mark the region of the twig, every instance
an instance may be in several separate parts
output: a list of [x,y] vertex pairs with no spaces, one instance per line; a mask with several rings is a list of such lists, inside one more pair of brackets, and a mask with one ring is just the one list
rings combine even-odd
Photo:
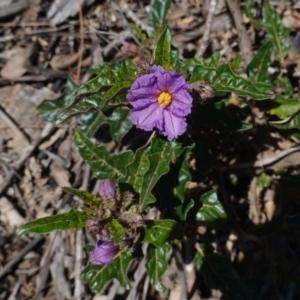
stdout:
[[146,300],[147,298],[147,294],[149,287],[149,283],[150,281],[149,276],[147,276],[144,283],[142,298],[141,300]]
[[181,255],[179,252],[178,248],[174,247],[174,254],[176,263],[178,270],[178,274],[181,290],[181,294],[180,299],[183,300],[188,300],[188,294],[187,289],[186,276],[183,267],[183,263]]
[[42,236],[40,236],[36,238],[22,250],[13,258],[5,265],[0,274],[0,279],[1,279],[9,272],[11,268],[17,264],[29,251],[35,247],[38,243],[44,239],[44,237]]
[[24,150],[23,154],[20,158],[15,169],[12,169],[9,173],[5,178],[1,186],[0,187],[0,194],[2,194],[8,186],[9,186],[17,171],[19,171],[23,165],[44,139],[47,136],[52,132],[53,128],[54,128],[52,124],[48,124],[44,129],[41,135],[33,144],[29,146]]
[[16,123],[5,111],[0,104],[0,119],[2,119],[4,123],[6,123],[7,126],[10,127],[13,132],[14,137],[25,147],[29,145],[30,142],[28,136],[18,127]]
[[271,157],[264,158],[250,163],[244,163],[235,165],[227,166],[223,166],[219,168],[216,168],[221,171],[225,171],[241,169],[250,168],[264,168],[268,166],[270,166],[281,160],[287,156],[292,154],[292,153],[300,151],[300,145],[297,145],[291,148],[287,149],[286,149],[275,155]]
[[144,277],[146,273],[146,269],[145,267],[147,254],[147,248],[149,244],[147,243],[145,243],[142,247],[143,252],[144,254],[144,258],[139,264],[137,269],[135,273],[134,282],[133,286],[132,286],[130,291],[126,299],[127,300],[133,300],[136,298],[136,294],[138,286],[140,283],[140,282]]
[[234,20],[235,25],[237,29],[239,38],[239,48],[240,48],[245,65],[246,66],[250,63],[253,57],[253,53],[251,49],[252,45],[243,22],[243,17],[240,8],[240,1],[238,0],[226,0],[226,2],[230,10],[232,16]]
[[116,297],[116,295],[121,285],[120,284],[118,280],[114,279],[111,281],[113,282],[109,289],[109,292],[106,297],[106,300],[114,300]]
[[77,68],[77,71],[76,76],[77,82],[80,82],[80,76],[82,63],[82,59],[84,48],[84,25],[82,11],[81,1],[79,0],[78,0],[79,10],[79,16],[80,34],[80,39],[79,56]]
[[208,45],[210,33],[212,25],[212,22],[215,11],[217,4],[217,0],[211,0],[210,2],[210,6],[208,12],[206,21],[205,26],[205,28],[201,43],[200,47],[195,56],[196,57],[202,57]]
[[40,262],[40,270],[38,278],[37,276],[36,284],[37,290],[36,292],[38,299],[42,297],[42,292],[45,287],[47,280],[49,272],[49,266],[52,256],[53,253],[58,244],[58,231],[57,231],[50,234],[50,241],[49,241],[46,249]]
[[250,203],[249,212],[252,220],[254,224],[259,224],[259,216],[257,206],[256,187],[257,189],[257,179],[255,176],[251,182],[250,187],[248,194],[249,201]]
[[82,281],[80,277],[80,275],[82,268],[82,243],[83,245],[82,236],[83,236],[82,229],[81,229],[76,232],[75,257],[75,279],[74,298],[75,300],[79,300],[82,299],[83,289]]
[[14,287],[12,292],[9,297],[8,300],[15,300],[16,298],[16,296],[21,285],[20,282],[17,282]]
[[[80,275],[82,268],[82,246],[83,242],[82,240],[83,234],[82,229],[76,232],[75,257],[75,271],[74,269],[75,276],[75,280],[74,297],[72,297],[76,300],[78,300],[82,299],[83,289],[82,281],[80,277]],[[89,165],[85,165],[82,183],[80,189],[85,190],[87,191],[91,173],[91,169]]]
[[125,1],[121,1],[120,6],[122,10],[127,16],[129,18],[138,26],[143,30],[147,32],[150,30],[149,26],[143,22],[135,15],[133,11],[129,9],[128,5]]

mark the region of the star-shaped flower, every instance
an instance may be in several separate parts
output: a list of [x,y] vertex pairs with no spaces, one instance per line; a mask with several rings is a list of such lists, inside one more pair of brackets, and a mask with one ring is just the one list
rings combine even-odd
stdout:
[[186,116],[191,112],[192,98],[188,91],[190,85],[186,82],[184,77],[174,71],[166,71],[160,66],[155,65],[150,68],[150,73],[139,77],[135,80],[127,94],[127,98],[133,108],[131,110],[131,120],[137,127],[146,131],[150,131],[157,127],[159,133],[167,137],[169,141],[181,135],[185,132],[187,127],[186,120]]

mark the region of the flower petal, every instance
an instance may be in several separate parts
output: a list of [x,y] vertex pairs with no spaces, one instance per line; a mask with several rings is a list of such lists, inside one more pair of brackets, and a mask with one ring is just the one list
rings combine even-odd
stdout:
[[155,103],[143,108],[134,108],[131,110],[131,114],[130,116],[131,120],[137,127],[147,131],[153,130],[155,127],[160,128],[162,128],[163,120],[163,109],[159,107],[157,103]]
[[95,247],[93,251],[90,252],[90,255],[91,263],[95,265],[104,265],[108,266],[110,265],[112,261],[114,256],[118,249],[119,248],[114,245],[114,243],[110,241],[106,241],[98,240]]
[[184,116],[188,115],[191,111],[192,100],[193,100],[191,95],[190,95],[188,91],[182,90],[179,91],[179,92],[175,94],[171,94],[172,98],[172,102],[170,106],[169,105],[169,110],[174,114],[178,116]]
[[163,130],[160,130],[160,133],[166,136],[169,141],[183,134],[186,130],[187,125],[185,119],[185,118],[174,116],[170,111],[166,110],[164,110],[164,126]]

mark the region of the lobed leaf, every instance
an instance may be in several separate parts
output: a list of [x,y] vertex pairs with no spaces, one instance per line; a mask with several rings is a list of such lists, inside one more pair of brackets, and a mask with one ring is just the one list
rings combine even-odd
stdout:
[[261,23],[259,18],[258,20],[258,9],[257,9],[255,4],[255,0],[245,0],[244,2],[245,5],[242,6],[243,11],[248,18],[250,18],[251,21],[255,28],[255,29],[259,30],[261,27]]
[[190,155],[190,151],[194,145],[183,145],[182,143],[181,147],[176,148],[173,153],[170,165],[170,169],[168,173],[163,176],[157,183],[154,188],[153,193],[158,196],[159,200],[159,210],[165,211],[165,218],[167,218],[184,221],[190,208],[193,206],[194,202],[185,195],[185,189],[186,183],[192,180],[192,176],[190,172],[190,167],[187,159]]
[[31,222],[29,222],[22,226],[18,234],[21,235],[25,233],[38,233],[42,234],[57,230],[78,230],[84,226],[86,221],[88,218],[88,214],[85,212],[81,212],[71,208],[68,212],[52,216],[41,218]]
[[165,287],[160,283],[159,279],[164,273],[167,270],[168,266],[168,262],[166,256],[170,249],[168,245],[164,245],[160,247],[156,247],[150,244],[147,249],[147,261],[145,267],[149,275],[150,281],[151,283],[158,292],[161,292],[165,290]]
[[101,125],[106,124],[110,125],[110,130],[112,138],[117,142],[120,142],[122,139],[128,132],[132,127],[132,123],[130,119],[130,112],[128,108],[120,108],[114,109],[111,114],[107,116],[101,112],[97,111],[92,111],[88,113],[80,115],[78,118],[81,125],[81,129],[86,136],[90,138],[93,137]]
[[238,71],[240,69],[242,61],[242,56],[238,53],[234,58],[232,62],[231,61],[230,66],[233,71],[234,72]]
[[[93,108],[100,110],[106,107],[107,109],[115,105],[113,101],[119,94],[127,90],[131,85],[136,76],[136,72],[133,63],[129,60],[125,60],[120,64],[105,64],[98,67],[99,74],[75,90],[65,102],[64,108],[57,117],[56,123],[60,123],[74,115],[86,112]],[[123,100],[123,102],[118,101],[117,105],[123,104],[127,105],[127,100],[124,98],[117,98]],[[110,101],[112,101],[110,107],[105,105]],[[94,68],[92,72],[96,72]]]
[[155,0],[153,4],[147,24],[148,24],[148,26],[147,30],[148,36],[151,36],[153,33],[161,28],[163,28],[166,23],[166,16],[171,4],[171,0]]
[[202,64],[198,64],[194,66],[191,77],[190,82],[194,82],[202,80],[212,85],[215,90],[221,92],[232,92],[242,97],[250,97],[254,99],[259,100],[270,98],[272,96],[269,92],[269,87],[264,84],[259,86],[257,83],[254,83],[250,80],[234,74],[228,64],[223,64],[217,67],[214,67],[206,63],[202,62]]
[[74,189],[69,187],[62,187],[62,191],[63,190],[66,192],[70,193],[79,197],[83,202],[91,207],[99,208],[97,207],[99,207],[101,203],[97,197],[96,196],[89,193],[87,191]]
[[262,24],[267,33],[267,38],[272,44],[277,58],[280,62],[284,62],[283,61],[290,48],[288,41],[288,37],[290,30],[287,28],[283,27],[280,17],[273,6],[272,6],[266,1],[263,6],[263,22]]
[[149,146],[139,148],[136,152],[132,163],[128,165],[126,169],[127,173],[127,177],[121,181],[125,182],[131,185],[139,195],[139,201],[140,205],[145,206],[156,201],[151,192],[154,186],[160,177],[164,174],[168,172],[169,168],[169,163],[172,157],[172,153],[176,147],[179,147],[175,141],[169,142],[163,139],[158,137],[154,137],[151,142]]
[[256,54],[250,63],[247,67],[248,72],[250,77],[255,81],[266,81],[267,79],[267,74],[268,68],[271,62],[271,55],[273,48],[272,44],[270,41],[260,47]]
[[90,263],[85,267],[81,273],[81,277],[83,281],[87,282],[92,290],[99,293],[110,280],[116,278],[124,288],[128,290],[130,287],[130,282],[127,276],[127,269],[132,257],[131,253],[126,251],[117,254],[114,258],[110,266],[106,267],[106,266],[93,265]]
[[78,87],[78,86],[73,80],[69,78],[66,84],[64,91],[61,96],[60,95],[57,99],[51,100],[44,100],[41,104],[37,106],[36,111],[36,115],[41,119],[48,122],[55,123],[57,122],[59,112],[65,107],[65,103],[66,103],[73,93]]
[[175,239],[179,239],[182,235],[183,233],[183,229],[181,225],[173,220],[145,220],[145,225],[141,230],[141,241],[151,243],[157,247],[161,247],[162,246],[167,242]]
[[153,55],[154,57],[154,61],[156,65],[160,65],[166,70],[170,70],[171,68],[171,34],[170,30],[167,26],[161,34],[159,38],[155,47]]
[[125,171],[126,167],[132,160],[132,151],[126,151],[120,154],[112,155],[108,152],[104,146],[97,146],[91,141],[80,131],[75,131],[75,143],[78,148],[81,155],[86,162],[91,166],[93,173],[96,178],[103,179],[112,178],[117,179],[125,176]]
[[275,115],[282,119],[287,117],[297,112],[300,108],[300,103],[298,99],[289,99],[285,96],[280,95],[276,95],[274,101],[275,102],[279,104],[281,104],[275,108],[272,109],[268,112],[272,115]]
[[224,209],[221,203],[219,202],[216,191],[213,190],[206,193],[200,197],[200,200],[202,204],[202,206],[197,213],[196,216],[197,221],[205,221],[209,222],[213,221],[217,219],[222,219],[226,218],[226,214]]

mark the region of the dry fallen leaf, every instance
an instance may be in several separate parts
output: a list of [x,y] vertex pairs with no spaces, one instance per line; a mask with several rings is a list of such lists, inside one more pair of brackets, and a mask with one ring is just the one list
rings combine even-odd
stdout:
[[35,49],[34,44],[30,44],[32,45],[28,45],[26,48],[20,47],[18,47],[8,50],[3,53],[3,56],[7,61],[1,71],[1,75],[2,77],[7,79],[14,80],[18,79],[20,77],[27,71],[25,66],[26,64],[30,64],[30,58],[32,55]]

